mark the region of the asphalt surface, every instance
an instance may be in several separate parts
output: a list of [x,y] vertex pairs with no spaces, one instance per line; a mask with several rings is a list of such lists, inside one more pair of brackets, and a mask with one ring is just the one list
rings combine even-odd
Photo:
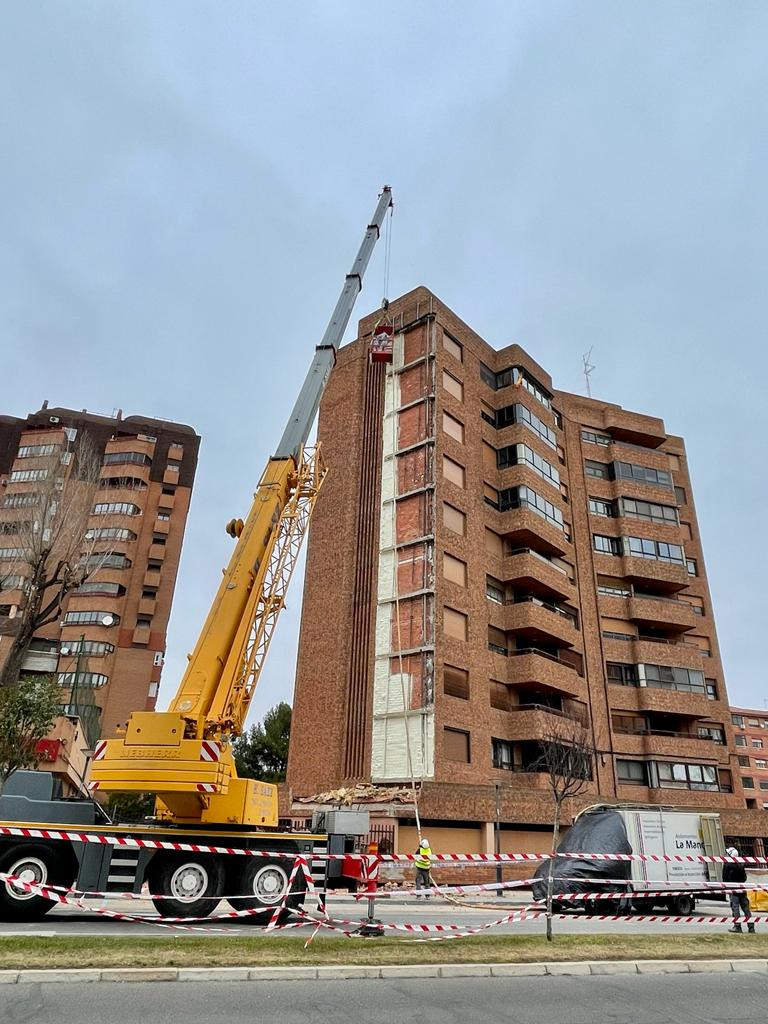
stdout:
[[182,1021],[186,1024],[275,1024],[371,1024],[416,1020],[421,1024],[498,1024],[512,1020],[517,1024],[738,1024],[764,1024],[766,1017],[766,975],[742,974],[536,978],[343,980],[259,982],[28,984],[0,988],[0,1019],[6,1024],[61,1024],[61,1020],[89,1024],[140,1024]]
[[[62,907],[55,909],[38,922],[0,922],[0,935],[134,935],[172,936],[187,933],[190,928],[200,934],[265,934],[264,927],[249,919],[238,921],[210,921],[181,927],[163,926],[153,923],[124,922],[106,918],[93,911]],[[492,909],[480,909],[470,906],[458,906],[436,898],[420,900],[396,898],[376,902],[376,917],[384,923],[458,924],[462,927],[477,927],[527,905],[519,899],[500,900]],[[620,932],[629,933],[648,933],[685,932],[693,934],[726,931],[727,924],[666,924],[635,922],[605,922],[581,920],[577,913],[564,920],[556,920],[554,926],[557,932],[575,934]],[[367,915],[367,902],[335,897],[328,904],[330,917],[359,921]],[[503,925],[488,930],[486,934],[516,933],[521,934],[539,934],[545,929],[542,918]],[[134,915],[156,914],[149,901],[110,900],[106,905],[111,910]],[[727,903],[700,901],[697,905],[697,913],[722,916],[728,914]],[[314,925],[265,933],[273,935],[308,934]],[[230,910],[228,904],[221,903],[219,913]],[[308,902],[307,909],[315,913],[314,902]],[[397,930],[388,930],[387,934],[397,936]]]

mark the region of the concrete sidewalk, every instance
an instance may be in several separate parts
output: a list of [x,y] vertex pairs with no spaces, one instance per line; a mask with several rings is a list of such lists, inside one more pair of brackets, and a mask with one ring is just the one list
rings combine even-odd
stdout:
[[495,964],[395,965],[367,966],[347,965],[272,967],[126,968],[0,971],[0,984],[50,984],[96,982],[183,982],[371,979],[402,978],[519,977],[544,976],[592,976],[611,975],[756,972],[768,974],[768,959],[708,959],[704,960],[649,960],[507,963]]

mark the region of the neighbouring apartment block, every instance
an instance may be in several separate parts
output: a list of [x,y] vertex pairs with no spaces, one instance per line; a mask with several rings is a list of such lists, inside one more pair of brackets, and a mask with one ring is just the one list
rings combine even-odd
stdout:
[[[46,405],[25,419],[0,416],[0,663],[7,655],[26,582],[3,571],[14,559],[14,532],[19,518],[33,518],[36,501],[49,473],[64,477],[71,471],[72,455],[84,434],[101,463],[99,484],[87,525],[88,543],[101,568],[67,598],[61,617],[38,631],[22,667],[26,673],[55,674],[61,688],[64,715],[93,711],[90,722],[97,735],[114,736],[133,711],[154,709],[163,663],[167,628],[201,439],[190,426],[137,416],[113,418]],[[55,760],[66,745],[72,746],[71,728],[64,717],[51,735],[49,760]],[[55,744],[63,730],[67,732],[66,743]]]
[[[361,320],[358,339],[341,349],[321,406],[318,434],[330,469],[310,531],[288,776],[294,800],[359,782],[390,788],[416,781],[433,845],[488,851],[496,819],[501,822],[501,850],[528,849],[545,843],[552,809],[546,776],[537,767],[544,741],[572,736],[577,722],[595,751],[587,790],[570,810],[602,799],[721,810],[726,833],[768,836],[764,817],[746,809],[683,439],[667,434],[662,420],[557,389],[547,372],[516,344],[496,351],[427,290],[421,287],[390,304],[395,329],[393,363],[371,363],[367,347],[379,313]],[[413,840],[413,810],[405,804],[379,808],[396,821],[403,849]]]
[[738,764],[747,807],[768,810],[768,709],[754,710],[732,707],[731,713]]

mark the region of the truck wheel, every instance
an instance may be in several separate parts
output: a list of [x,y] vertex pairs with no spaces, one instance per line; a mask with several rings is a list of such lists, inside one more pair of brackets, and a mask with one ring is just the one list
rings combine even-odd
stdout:
[[[19,876],[23,880],[36,885],[70,885],[75,878],[65,878],[61,872],[56,870],[56,860],[51,850],[45,847],[18,845],[7,851],[0,859],[0,872]],[[0,882],[0,917],[4,920],[36,920],[41,918],[56,905],[55,901],[30,893],[10,882]]]
[[670,913],[679,916],[690,916],[693,912],[695,908],[695,898],[689,895],[682,895],[668,901],[668,908]]
[[307,886],[306,880],[302,872],[296,874],[289,895],[283,900],[287,892],[292,868],[291,860],[253,858],[249,859],[243,869],[237,874],[232,875],[233,888],[243,897],[234,900],[232,904],[235,909],[264,910],[264,914],[252,915],[258,921],[268,919],[275,906],[283,901],[283,907],[288,911],[299,907],[303,902]]
[[213,913],[223,896],[224,870],[222,862],[212,857],[182,855],[169,857],[164,856],[153,862],[148,873],[148,881],[152,895],[167,897],[153,900],[153,904],[162,917],[206,917]]

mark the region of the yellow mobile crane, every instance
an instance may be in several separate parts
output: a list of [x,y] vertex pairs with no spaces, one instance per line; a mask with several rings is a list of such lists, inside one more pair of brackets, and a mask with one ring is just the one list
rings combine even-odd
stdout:
[[[277,787],[237,776],[231,745],[242,729],[317,495],[326,472],[318,449],[305,446],[375,244],[392,201],[390,187],[385,187],[280,441],[261,478],[246,520],[232,520],[226,528],[237,542],[173,702],[166,712],[133,712],[122,737],[100,741],[94,752],[89,787],[98,791],[151,792],[156,795],[156,818],[139,825],[111,824],[94,800],[57,800],[52,776],[45,772],[16,772],[0,794],[0,873],[36,886],[57,885],[90,892],[140,892],[146,882],[162,916],[207,916],[226,894],[237,898],[235,907],[267,914],[283,899],[287,908],[301,902],[306,880],[300,874],[290,883],[290,857],[302,855],[319,885],[330,888],[354,885],[360,876],[360,862],[353,858],[323,859],[319,853],[351,853],[357,837],[367,832],[367,815],[338,811],[324,817],[327,834],[277,831]],[[0,879],[0,920],[36,919],[51,909],[55,902],[14,882]],[[259,856],[228,855],[227,848],[236,847]]]
[[158,817],[178,823],[212,823],[273,826],[277,824],[277,787],[237,776],[232,753],[232,739],[240,735],[316,499],[326,471],[318,448],[305,447],[325,386],[362,283],[362,279],[388,209],[392,206],[391,189],[385,186],[370,223],[276,451],[261,477],[247,520],[232,520],[226,530],[238,540],[175,697],[166,712],[133,712],[122,737],[101,742],[94,755],[90,787],[104,791],[135,791],[156,793]]

